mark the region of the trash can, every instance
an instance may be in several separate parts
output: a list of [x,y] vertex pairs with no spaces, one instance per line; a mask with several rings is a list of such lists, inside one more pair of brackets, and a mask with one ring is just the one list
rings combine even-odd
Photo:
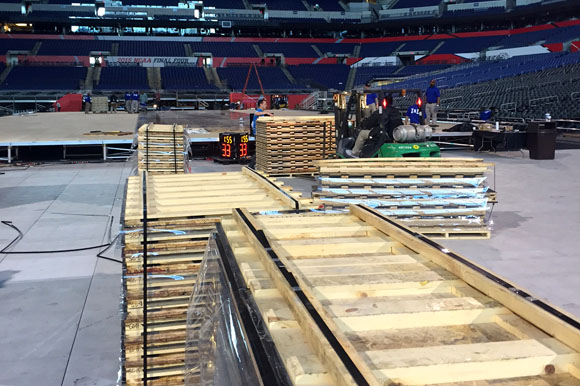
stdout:
[[555,158],[556,136],[557,134],[556,126],[556,122],[546,121],[533,121],[529,123],[527,130],[527,144],[530,159],[545,160]]

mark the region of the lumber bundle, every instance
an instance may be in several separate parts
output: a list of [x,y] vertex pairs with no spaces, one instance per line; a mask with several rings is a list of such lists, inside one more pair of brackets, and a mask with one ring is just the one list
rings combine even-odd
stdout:
[[307,212],[279,215],[258,215],[242,209],[234,210],[234,223],[223,223],[236,260],[253,295],[293,384],[326,385],[466,385],[537,386],[577,385],[580,381],[580,332],[577,327],[579,321],[571,315],[516,291],[516,286],[496,278],[464,257],[457,255],[428,240],[419,238],[415,232],[367,207],[351,206],[349,213],[331,215]]
[[319,117],[262,117],[257,121],[256,130],[256,169],[271,175],[289,175],[312,174],[317,170],[313,162],[330,156],[335,153],[335,135],[334,116],[321,116]]
[[486,174],[494,165],[479,159],[455,158],[379,158],[369,159],[322,160],[316,162],[319,169],[319,187],[315,195],[330,209],[342,210],[350,204],[365,204],[377,209],[384,214],[397,219],[429,236],[447,238],[490,238],[490,232],[486,223],[486,216],[490,203],[489,189],[486,185]]
[[107,113],[108,111],[108,97],[104,96],[105,97],[98,97],[94,96],[90,99],[92,99],[91,107],[91,111],[94,113]]
[[139,152],[138,153],[138,171],[147,171],[152,174],[183,174],[185,169],[184,161],[185,157],[184,136],[184,130],[183,126],[174,124],[173,125],[153,124],[149,123],[141,126],[138,131]]
[[286,193],[281,183],[272,183],[247,168],[240,172],[169,175],[153,175],[129,177],[127,189],[124,218],[123,289],[125,318],[123,324],[123,373],[126,385],[143,385],[143,333],[144,327],[143,258],[144,254],[143,209],[143,185],[146,185],[147,223],[147,333],[148,385],[182,385],[184,381],[184,370],[186,331],[186,315],[190,297],[198,276],[201,261],[207,246],[208,236],[222,218],[231,216],[232,208],[247,207],[257,210],[286,210],[295,208],[293,193]]

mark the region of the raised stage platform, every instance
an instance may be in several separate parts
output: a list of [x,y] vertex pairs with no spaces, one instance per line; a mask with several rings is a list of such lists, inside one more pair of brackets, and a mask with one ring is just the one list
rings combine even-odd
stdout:
[[120,113],[114,114],[85,114],[81,112],[40,113],[18,116],[8,116],[0,118],[0,160],[10,162],[21,159],[22,153],[33,147],[37,152],[43,148],[58,147],[62,149],[50,149],[50,153],[62,150],[62,159],[77,157],[101,155],[103,160],[112,160],[118,158],[126,158],[127,150],[131,148],[137,121],[137,115]]
[[[0,117],[0,162],[80,159],[100,159],[106,161],[126,158],[131,154],[135,130],[145,123],[176,124],[183,125],[194,131],[188,133],[188,139],[192,148],[192,157],[205,158],[214,151],[219,139],[219,132],[249,132],[253,110],[175,110],[171,111],[152,111],[142,112],[138,115],[125,113],[107,114],[86,114],[79,112],[41,113],[18,116]],[[470,132],[441,132],[457,123],[442,122],[433,134],[433,140],[449,144],[461,138],[463,143],[469,142]],[[321,117],[320,113],[298,110],[269,110],[273,115],[279,117],[306,116]],[[250,142],[254,142],[254,138],[250,137]]]

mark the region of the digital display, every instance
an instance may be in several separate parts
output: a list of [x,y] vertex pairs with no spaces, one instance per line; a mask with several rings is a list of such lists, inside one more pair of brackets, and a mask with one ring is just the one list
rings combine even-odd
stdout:
[[235,133],[221,133],[219,138],[220,144],[220,157],[224,159],[237,160],[248,157],[248,152],[249,134]]

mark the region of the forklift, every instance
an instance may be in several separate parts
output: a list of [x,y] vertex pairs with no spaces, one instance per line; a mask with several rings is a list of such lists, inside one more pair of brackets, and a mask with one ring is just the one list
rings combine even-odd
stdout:
[[[363,91],[354,90],[334,94],[337,156],[341,158],[434,157],[440,157],[440,149],[436,144],[428,140],[432,133],[431,127],[423,124],[424,120],[421,113],[421,125],[404,125],[400,113],[391,105],[393,96],[403,96],[413,93],[417,95],[417,103],[421,108],[423,99],[423,91],[416,89],[367,89]],[[378,99],[378,111],[372,113],[369,117],[365,117],[366,96],[370,94],[376,94]],[[358,156],[352,153],[355,141],[361,130],[370,130],[368,138],[365,142]]]

